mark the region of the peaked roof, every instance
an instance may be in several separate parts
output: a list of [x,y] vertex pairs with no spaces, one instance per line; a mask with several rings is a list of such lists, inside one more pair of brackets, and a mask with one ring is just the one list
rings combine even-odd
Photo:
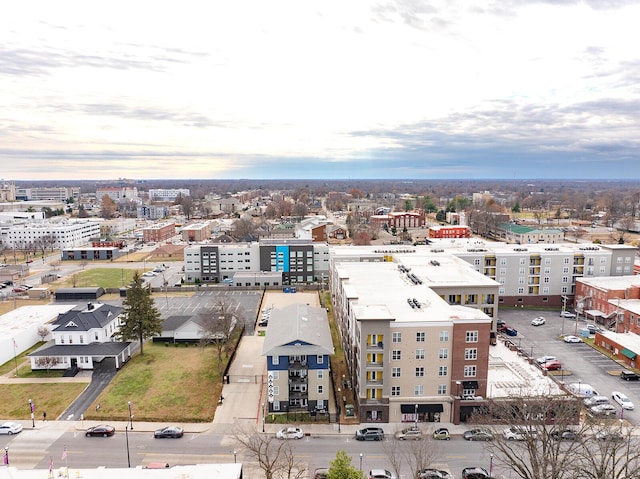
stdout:
[[303,354],[308,355],[332,355],[334,351],[326,312],[325,308],[313,307],[306,304],[299,303],[272,310],[265,338],[262,354],[266,356],[283,356]]
[[123,312],[123,308],[121,307],[104,304],[94,304],[90,303],[82,309],[74,309],[65,313],[60,314],[54,322],[54,331],[58,332],[63,331],[87,331],[102,328],[112,321]]

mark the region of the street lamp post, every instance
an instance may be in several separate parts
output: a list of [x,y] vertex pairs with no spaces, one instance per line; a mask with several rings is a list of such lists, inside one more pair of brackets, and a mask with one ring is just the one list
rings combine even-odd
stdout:
[[414,410],[415,422],[415,428],[419,427],[418,426],[418,404],[415,404]]
[[9,466],[9,446],[5,446],[5,452],[3,457],[3,461],[5,466]]
[[233,451],[234,459],[234,463],[238,462],[236,461],[237,457],[237,451],[235,450]]
[[493,459],[494,455],[492,453],[490,456],[489,474],[490,477],[493,477]]
[[127,456],[127,461],[129,469],[131,467],[130,458],[129,442],[128,438],[128,434],[129,424],[126,424],[125,429],[126,446]]
[[262,431],[264,434],[265,430],[265,419],[266,421],[265,412],[265,404],[263,401],[262,406]]
[[359,470],[362,471],[363,454],[364,453],[360,453],[359,456],[359,463],[360,465]]
[[132,431],[134,430],[133,425],[133,418],[132,409],[132,405],[131,401],[128,401],[129,414],[129,418],[130,428]]
[[32,427],[35,428],[35,418],[34,414],[35,412],[35,405],[32,399],[28,399],[30,414],[32,422]]

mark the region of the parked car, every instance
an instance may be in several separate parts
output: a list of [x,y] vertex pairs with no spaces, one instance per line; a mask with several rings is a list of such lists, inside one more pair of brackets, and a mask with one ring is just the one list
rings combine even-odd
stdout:
[[450,434],[448,429],[446,428],[437,428],[433,433],[433,439],[440,440],[450,440]]
[[372,440],[379,441],[384,439],[384,432],[382,428],[376,427],[368,427],[361,429],[357,430],[355,434],[355,440]]
[[0,434],[5,435],[10,435],[17,434],[21,432],[23,428],[22,424],[15,422],[5,422],[0,425]]
[[614,391],[613,393],[612,391],[612,398],[625,410],[632,410],[634,409],[634,405],[632,401],[623,393],[618,391]]
[[487,471],[487,470],[481,467],[467,467],[462,470],[462,479],[488,479],[491,477]]
[[265,320],[260,321],[258,324],[259,327],[267,327],[268,325],[268,320],[265,319]]
[[85,433],[85,437],[91,437],[95,436],[104,437],[113,436],[115,432],[115,428],[111,426],[107,425],[98,425],[88,429]]
[[483,429],[479,429],[474,429],[468,430],[463,433],[463,439],[471,441],[493,441],[493,435],[490,431]]
[[594,334],[597,332],[602,332],[602,329],[592,324],[587,324],[586,327],[590,334]]
[[623,436],[619,431],[599,430],[595,435],[596,440],[609,441],[613,441],[617,442],[623,440]]
[[533,427],[524,427],[512,426],[514,427],[507,428],[503,430],[503,437],[508,440],[524,441],[529,438],[536,439],[537,437],[537,430]]
[[610,404],[599,404],[589,408],[589,412],[594,416],[606,416],[613,415],[617,414],[617,408]]
[[373,469],[369,471],[368,479],[373,479],[398,479],[397,478],[396,474],[389,471],[385,469]]
[[505,332],[506,330],[509,326],[504,321],[498,324],[497,325],[497,331],[500,332]]
[[620,379],[622,379],[628,381],[635,381],[640,380],[640,375],[632,371],[628,370],[622,370],[620,373]]
[[422,439],[422,432],[418,427],[413,426],[413,427],[403,429],[395,434],[396,439],[403,440],[418,440]]
[[384,432],[382,428],[376,427],[367,427],[360,429],[356,430],[355,435],[356,440],[380,440],[384,436]]
[[182,438],[184,433],[183,428],[176,426],[168,426],[161,429],[159,429],[154,432],[154,438]]
[[288,427],[280,429],[276,434],[277,439],[301,439],[304,435],[302,429],[297,427]]
[[557,360],[547,361],[542,367],[543,369],[551,371],[552,370],[558,370],[562,369],[562,367],[561,363]]
[[567,429],[567,430],[560,431],[556,430],[551,433],[551,437],[556,440],[568,440],[573,441],[578,439],[578,436],[576,432]]
[[417,479],[450,479],[451,477],[450,473],[446,471],[437,469],[428,468],[420,470],[417,475]]
[[316,468],[314,472],[313,479],[328,479],[328,468]]
[[563,339],[565,343],[581,343],[582,341],[582,339],[576,336],[572,335],[565,335]]
[[544,364],[549,361],[552,361],[557,360],[557,357],[549,355],[545,355],[547,356],[543,356],[536,359],[536,362],[539,364]]
[[592,396],[584,399],[583,402],[586,407],[590,407],[602,404],[609,404],[609,400],[606,396],[596,395],[597,396]]
[[515,328],[511,327],[507,327],[504,331],[505,334],[509,336],[517,336],[518,332]]
[[546,323],[546,319],[544,317],[540,316],[538,316],[531,321],[531,325],[536,326],[544,325]]
[[576,318],[576,314],[572,312],[565,310],[563,311],[561,311],[560,315],[561,317],[570,318]]
[[28,291],[24,288],[20,287],[16,287],[12,289],[14,291],[12,292],[20,294],[25,293]]

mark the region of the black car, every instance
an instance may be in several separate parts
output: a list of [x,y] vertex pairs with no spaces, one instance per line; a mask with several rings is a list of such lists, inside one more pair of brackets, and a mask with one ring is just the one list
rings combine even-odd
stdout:
[[86,432],[84,436],[91,437],[95,436],[102,437],[106,437],[113,436],[115,432],[115,428],[111,426],[107,425],[100,425],[89,428]]
[[640,380],[640,375],[632,371],[628,370],[624,370],[620,372],[620,379],[622,379],[628,381],[635,381]]
[[154,433],[154,438],[180,438],[183,436],[184,432],[182,428],[177,426],[168,426],[161,429],[156,430]]
[[568,440],[573,441],[578,439],[578,437],[577,433],[571,430],[566,430],[560,431],[556,430],[551,433],[551,437],[556,440]]
[[382,428],[374,427],[368,427],[356,431],[355,436],[356,440],[372,440],[379,441],[384,439],[384,432]]

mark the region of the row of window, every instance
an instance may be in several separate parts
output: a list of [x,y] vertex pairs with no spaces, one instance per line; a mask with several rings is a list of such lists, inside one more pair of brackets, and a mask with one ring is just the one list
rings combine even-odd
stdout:
[[[414,385],[414,396],[418,397],[419,396],[424,396],[424,385]],[[437,387],[437,395],[447,395],[447,384],[438,384]],[[401,396],[401,386],[391,386],[391,397],[397,397]],[[369,390],[367,393],[368,398],[372,398],[370,395]]]
[[[475,377],[477,372],[477,367],[474,365],[464,366],[464,377]],[[443,377],[448,375],[448,366],[438,366],[438,376]],[[392,367],[392,378],[400,378],[402,373],[401,367]],[[415,367],[415,377],[425,377],[425,367]]]
[[[439,331],[439,342],[449,342],[449,331]],[[392,332],[392,343],[402,343],[402,332]],[[416,332],[416,342],[425,342],[426,337],[425,332]],[[477,338],[477,331],[476,336]]]

